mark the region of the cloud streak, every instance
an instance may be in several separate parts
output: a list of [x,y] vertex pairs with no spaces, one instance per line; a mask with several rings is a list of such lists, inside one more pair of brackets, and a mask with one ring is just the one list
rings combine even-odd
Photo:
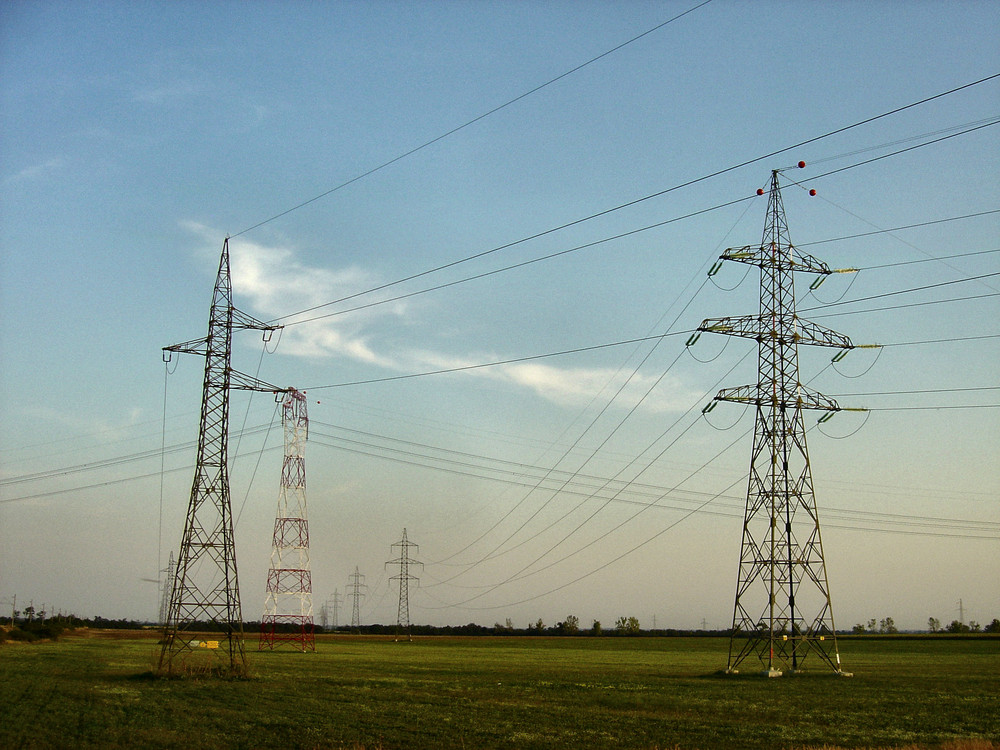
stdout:
[[[404,304],[394,304],[352,313],[350,318],[336,316],[298,325],[290,324],[281,332],[280,347],[282,354],[317,361],[340,358],[401,373],[470,367],[502,358],[493,353],[453,355],[425,349],[399,348],[386,343],[380,352],[379,343],[387,341],[385,321],[395,326],[414,323],[411,310]],[[379,281],[373,274],[355,265],[333,270],[303,264],[291,247],[267,246],[240,238],[230,240],[233,285],[237,295],[250,301],[250,313],[266,321],[289,315],[289,311],[306,310],[378,285]],[[658,374],[633,373],[628,368],[594,367],[563,367],[547,363],[531,362],[472,369],[460,374],[464,377],[486,378],[534,393],[538,397],[561,406],[577,408],[599,398],[610,398],[621,389],[615,403],[629,409],[641,403],[647,411],[668,412],[686,408],[700,396],[670,374],[657,384]],[[196,222],[185,222],[185,228],[205,240],[204,256],[215,261],[218,232]]]

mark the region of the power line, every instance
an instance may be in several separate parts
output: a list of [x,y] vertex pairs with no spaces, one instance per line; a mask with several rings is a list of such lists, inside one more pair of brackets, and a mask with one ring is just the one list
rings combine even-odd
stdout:
[[884,396],[930,394],[969,392],[1000,390],[1000,386],[980,386],[978,387],[950,388],[938,389],[903,390],[893,391],[867,392],[843,394],[838,394],[838,397],[877,396]]
[[489,362],[408,374],[326,385],[312,386],[306,390],[312,391],[333,388],[380,383],[444,374],[460,372],[512,364],[534,360],[579,353],[652,341],[660,341],[668,337],[689,334],[693,331],[676,331],[657,335],[641,337],[617,342],[581,347],[543,354],[527,356]]
[[986,274],[916,287],[842,301],[823,304],[818,306],[800,309],[796,312],[808,312],[827,309],[832,307],[885,298],[902,294],[911,293],[948,286],[1000,276],[1000,271]]
[[863,267],[857,270],[875,270],[924,263],[955,259],[972,257],[1000,252],[1000,249],[991,249],[993,250],[976,251],[965,253],[960,253],[944,256],[937,256],[919,259],[915,259],[909,260]]
[[[534,486],[531,482],[510,475],[528,471],[538,474],[551,473],[552,469],[424,444],[328,425],[352,433],[360,432],[374,439],[421,448],[424,452],[398,449],[367,442],[320,433],[318,437],[336,440],[335,445],[319,440],[316,444],[336,450],[449,474],[471,477],[493,482],[524,487]],[[668,498],[674,502],[696,502],[683,499],[678,495],[706,496],[716,500],[722,498],[733,502],[727,506],[738,510],[731,511],[719,510],[701,512],[728,517],[741,517],[737,503],[742,499],[735,496],[647,484],[588,475],[575,475],[580,478],[607,486],[613,483],[621,484],[634,497],[656,497],[651,501],[623,497],[620,491],[608,498],[597,496],[584,485],[581,489],[565,489],[562,494],[596,497],[620,504],[637,505],[661,511],[686,511],[691,509],[680,505],[664,505],[661,501]],[[1000,531],[997,522],[895,513],[885,513],[824,506],[824,515],[829,517],[917,527],[946,527],[958,529]],[[444,459],[428,454],[429,451],[458,456],[458,459]],[[510,467],[504,470],[494,469],[475,461],[498,464]],[[745,480],[745,476],[736,480],[730,487]],[[560,472],[569,476],[573,472]]]
[[[993,292],[983,294],[928,301],[859,310],[828,313],[810,316],[814,319],[847,315],[886,311],[928,306],[942,304],[975,300],[1000,296],[1000,292]],[[809,308],[814,310],[819,308]]]
[[[1000,77],[999,73],[939,93],[848,125],[827,132],[783,148],[739,163],[601,211],[478,253],[414,274],[334,300],[275,318],[272,323],[338,304],[465,263],[609,214],[699,183],[773,157],[792,150],[879,120]],[[849,166],[836,171],[842,171],[852,168]],[[732,204],[728,203],[714,208],[719,208]],[[895,154],[888,154],[880,158],[884,158]],[[663,225],[657,224],[647,228]],[[901,153],[909,149],[893,153]],[[827,172],[825,176],[835,172]],[[687,215],[692,216],[703,212]],[[917,148],[927,144],[920,144]]]
[[[434,286],[342,310],[286,323],[285,327],[316,321],[374,307],[455,286],[576,252],[647,231],[756,198],[750,195],[632,230],[614,235],[535,258]],[[495,251],[501,247],[394,282],[279,318],[273,320],[281,320],[335,304],[429,274],[442,269]],[[572,225],[568,224],[504,246],[508,247]]]
[[704,1],[620,44],[502,104],[442,134],[324,192],[232,235],[236,237],[251,231],[319,200],[414,154],[482,120],[602,59],[708,4],[711,0]]
[[[467,371],[547,358],[611,348],[674,336],[694,334],[694,329],[676,331],[655,335],[540,354],[428,371],[354,381],[347,381],[333,384],[314,386],[304,390],[317,390],[349,387],[389,382]],[[983,334],[985,335],[937,339],[933,339],[879,344],[882,348],[892,347],[964,342],[1000,338],[1000,334]],[[873,310],[861,310],[843,314],[863,313],[898,308],[892,307]],[[953,301],[953,300],[941,300],[924,303],[915,303],[921,305]],[[971,298],[958,298],[954,301],[961,301],[967,299],[978,299],[979,296]]]
[[[402,300],[513,270],[641,233],[746,201],[755,199],[752,195],[729,201],[679,216],[535,258],[430,287],[337,311],[290,322],[283,324],[287,327],[329,318]],[[559,230],[618,209],[616,208],[532,236],[518,241],[393,282],[275,319],[271,322],[282,320],[345,301],[438,271]],[[835,171],[840,172],[931,144],[945,139],[938,139],[873,159],[844,167]],[[833,174],[829,172],[813,179]],[[960,135],[970,131],[954,134]]]
[[[1000,213],[1000,209],[995,209],[975,213],[900,226],[888,229],[881,229],[873,231],[802,243],[796,243],[796,247],[802,248],[808,246],[869,236],[944,223]],[[880,268],[884,266],[870,266],[866,268]],[[997,252],[992,250],[987,252]],[[935,260],[931,258],[925,260]]]
[[995,119],[983,124],[979,125],[909,147],[840,168],[826,172],[811,178],[814,180],[833,175],[855,167],[869,164],[890,157],[918,149],[928,145],[935,144],[946,140],[1000,124],[1000,119]]

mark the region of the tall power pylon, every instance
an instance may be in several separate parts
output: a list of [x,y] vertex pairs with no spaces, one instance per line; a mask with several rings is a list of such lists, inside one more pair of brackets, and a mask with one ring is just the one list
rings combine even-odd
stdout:
[[288,643],[301,651],[315,650],[315,643],[306,495],[305,446],[308,436],[308,416],[305,393],[289,388],[281,397],[285,452],[282,468],[278,503],[272,539],[272,549],[266,587],[266,598],[258,646],[258,650],[271,649]]
[[395,638],[397,642],[405,631],[406,639],[411,641],[408,596],[409,581],[419,579],[409,573],[409,566],[414,565],[422,565],[423,563],[411,558],[409,553],[411,549],[418,549],[418,545],[407,540],[407,533],[404,527],[401,541],[391,545],[392,550],[398,547],[400,553],[398,557],[385,563],[386,566],[393,565],[399,565],[400,573],[389,579],[399,581],[399,601]]
[[358,567],[356,566],[354,573],[349,576],[349,583],[347,589],[350,593],[352,600],[352,611],[351,628],[355,629],[360,627],[360,601],[363,595],[363,590],[368,589],[364,581],[365,576],[359,573]]
[[192,488],[175,572],[158,670],[169,674],[175,670],[217,672],[244,677],[247,668],[237,570],[229,480],[228,451],[229,389],[276,392],[283,390],[231,369],[232,331],[244,329],[264,331],[265,342],[278,327],[263,323],[236,309],[232,301],[228,236],[223,244],[206,337],[164,348],[164,360],[169,363],[171,353],[191,353],[206,357],[197,456]]
[[761,274],[759,315],[704,320],[698,330],[754,339],[758,342],[758,383],[720,390],[715,398],[754,406],[756,418],[727,672],[735,673],[746,658],[756,657],[770,677],[801,669],[806,658],[813,654],[837,673],[842,674],[828,584],[802,412],[807,409],[833,411],[841,410],[836,401],[806,387],[799,379],[798,346],[804,344],[847,349],[855,348],[848,337],[796,316],[793,279],[795,271],[826,275],[834,272],[826,264],[796,249],[790,241],[778,180],[779,169],[772,172],[765,227],[760,247],[728,248],[720,258],[760,267]]

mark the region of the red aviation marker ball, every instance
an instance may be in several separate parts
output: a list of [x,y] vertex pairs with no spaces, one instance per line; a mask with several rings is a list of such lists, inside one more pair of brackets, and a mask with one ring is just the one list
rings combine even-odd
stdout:
[[762,196],[764,192],[762,188],[758,188],[757,190],[757,194],[758,196]]
[[806,166],[806,162],[802,161],[799,161],[797,166],[799,167],[797,168],[803,168]]
[[814,189],[810,189],[809,191],[809,195],[811,196],[815,196],[817,193],[818,192]]

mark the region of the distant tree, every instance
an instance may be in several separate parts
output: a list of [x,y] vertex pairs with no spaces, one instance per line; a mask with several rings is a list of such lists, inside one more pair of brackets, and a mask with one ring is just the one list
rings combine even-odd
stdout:
[[31,622],[34,618],[35,610],[33,606],[30,605],[24,609],[24,614],[27,619]]
[[640,630],[640,625],[638,619],[633,616],[627,617],[621,616],[616,622],[616,629],[620,634],[629,635],[637,634]]
[[928,622],[928,628],[931,633],[936,633],[940,631],[941,627],[940,620],[934,617],[929,617]]
[[981,632],[981,627],[979,623],[975,621],[970,620],[969,625],[969,631],[976,633]]
[[536,622],[534,626],[535,630],[539,633],[543,632],[545,627],[543,620],[540,617]]
[[1000,619],[994,618],[991,623],[984,628],[984,633],[1000,633]]
[[514,630],[514,626],[511,618],[507,617],[505,623],[505,627],[507,630],[512,632]]
[[875,618],[871,618],[868,622],[867,627],[867,632],[872,633],[876,633],[876,624],[877,622]]
[[558,624],[558,630],[563,634],[569,635],[576,634],[579,630],[579,619],[574,615],[568,615],[566,620]]
[[858,623],[852,627],[852,633],[856,635],[862,635],[866,633],[866,628],[864,624]]
[[953,620],[946,628],[947,632],[952,633],[966,633],[970,632],[969,626],[957,620]]
[[885,634],[894,634],[899,632],[894,623],[893,618],[887,617],[880,620],[879,627],[879,632]]
[[599,636],[602,634],[602,626],[600,621],[595,619],[592,624],[591,630],[594,636]]

